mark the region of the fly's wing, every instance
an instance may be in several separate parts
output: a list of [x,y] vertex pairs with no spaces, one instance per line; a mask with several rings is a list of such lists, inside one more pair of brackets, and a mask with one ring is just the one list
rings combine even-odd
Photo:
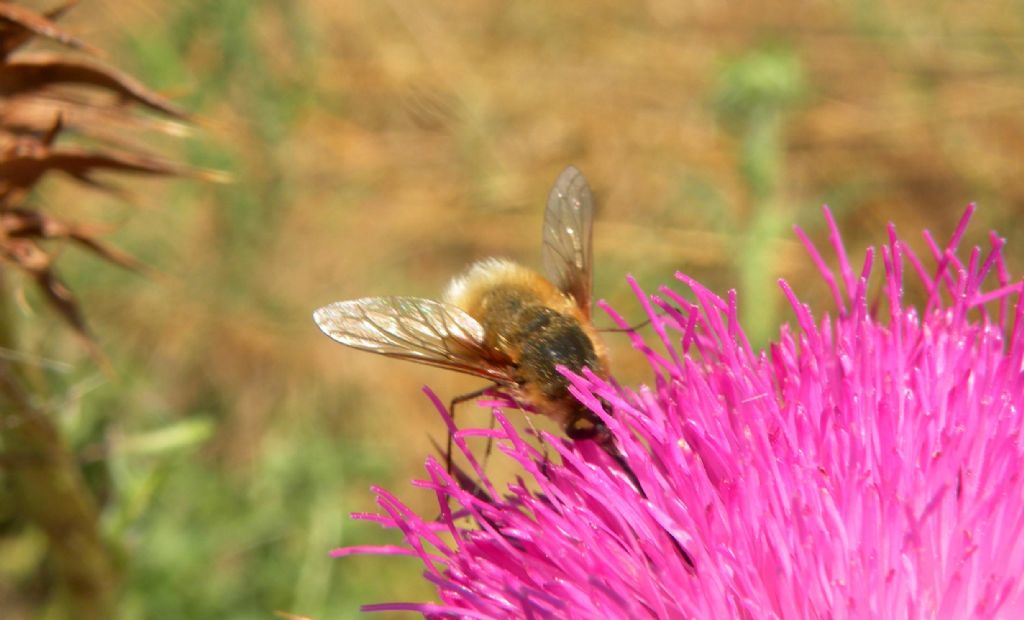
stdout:
[[317,309],[313,314],[314,320],[322,331],[336,341],[351,347],[392,357],[414,361],[478,376],[506,385],[513,382],[506,369],[510,361],[484,344],[484,330],[478,322],[464,311],[452,305],[426,299],[407,297],[375,297],[338,302]]
[[560,290],[571,296],[588,319],[591,312],[593,198],[586,180],[580,171],[570,165],[561,173],[550,192],[545,213],[543,235],[543,260],[547,276]]

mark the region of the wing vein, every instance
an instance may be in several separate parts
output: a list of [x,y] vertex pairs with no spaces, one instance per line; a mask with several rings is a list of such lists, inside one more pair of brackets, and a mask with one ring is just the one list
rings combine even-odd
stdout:
[[314,314],[314,319],[323,332],[336,341],[355,348],[397,358],[406,359],[482,377],[504,384],[513,382],[509,370],[512,361],[490,350],[483,342],[483,329],[477,321],[460,308],[432,300],[408,297],[378,297],[339,302],[318,309]]
[[585,178],[575,167],[569,166],[557,179],[549,195],[544,224],[542,249],[546,273],[553,283],[566,294],[572,296],[575,302],[589,319],[591,309],[592,267],[592,242],[593,198]]

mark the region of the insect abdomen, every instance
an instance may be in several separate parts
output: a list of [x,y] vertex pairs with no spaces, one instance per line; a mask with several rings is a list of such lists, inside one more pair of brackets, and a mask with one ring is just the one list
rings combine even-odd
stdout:
[[593,343],[574,317],[562,314],[543,304],[527,290],[516,287],[501,286],[488,290],[482,295],[480,320],[490,344],[505,352],[517,362],[517,372],[523,384],[532,384],[547,400],[560,400],[568,396],[568,381],[556,370],[559,364],[579,374],[584,367],[598,370],[598,359]]
[[526,382],[534,383],[543,395],[549,400],[560,400],[568,396],[569,381],[556,369],[560,365],[580,374],[584,367],[597,370],[597,357],[592,343],[580,326],[574,319],[553,312],[545,308],[540,309],[553,314],[545,325],[538,330],[525,334],[520,346],[520,372]]

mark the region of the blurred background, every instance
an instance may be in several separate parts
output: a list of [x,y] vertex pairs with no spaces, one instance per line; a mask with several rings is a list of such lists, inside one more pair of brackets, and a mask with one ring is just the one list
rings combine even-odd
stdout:
[[[60,23],[108,53],[105,59],[198,115],[196,132],[183,142],[153,136],[160,152],[195,166],[229,172],[233,182],[119,179],[127,200],[48,177],[35,202],[75,220],[101,223],[107,240],[153,267],[157,275],[143,278],[68,247],[57,268],[79,300],[113,372],[105,373],[26,281],[11,274],[23,319],[23,353],[46,375],[46,410],[59,421],[103,510],[102,526],[124,574],[120,607],[125,618],[269,618],[276,609],[323,619],[355,616],[361,603],[431,598],[417,562],[406,558],[327,558],[334,546],[398,543],[397,534],[348,519],[348,513],[376,510],[369,485],[380,483],[427,515],[437,511],[434,498],[409,486],[445,430],[420,388],[427,384],[444,399],[480,386],[472,379],[341,348],[320,334],[310,319],[312,309],[336,300],[390,293],[438,298],[449,278],[475,260],[497,254],[539,268],[541,216],[549,185],[568,163],[586,173],[597,198],[595,291],[631,320],[643,318],[624,277],[632,273],[648,291],[684,270],[721,294],[735,288],[748,335],[761,346],[791,317],[775,282],[784,276],[820,315],[834,307],[790,227],[798,223],[827,255],[822,203],[831,205],[856,266],[868,245],[882,244],[890,220],[923,256],[921,228],[947,239],[969,201],[980,205],[966,243],[986,243],[989,228],[1009,238],[1008,263],[1020,274],[1024,203],[1024,7],[1015,2],[638,2],[295,0],[83,1]],[[0,608],[5,618],[34,618],[46,607],[53,577],[43,538],[0,503]],[[623,336],[609,335],[613,367],[624,384],[650,380]],[[460,410],[466,424],[486,425],[486,411]]]

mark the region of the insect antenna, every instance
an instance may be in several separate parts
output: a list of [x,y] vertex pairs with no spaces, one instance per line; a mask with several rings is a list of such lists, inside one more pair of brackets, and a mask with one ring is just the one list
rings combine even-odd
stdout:
[[649,317],[649,318],[639,323],[623,328],[597,328],[597,331],[601,333],[621,333],[634,332],[650,324],[653,319]]

